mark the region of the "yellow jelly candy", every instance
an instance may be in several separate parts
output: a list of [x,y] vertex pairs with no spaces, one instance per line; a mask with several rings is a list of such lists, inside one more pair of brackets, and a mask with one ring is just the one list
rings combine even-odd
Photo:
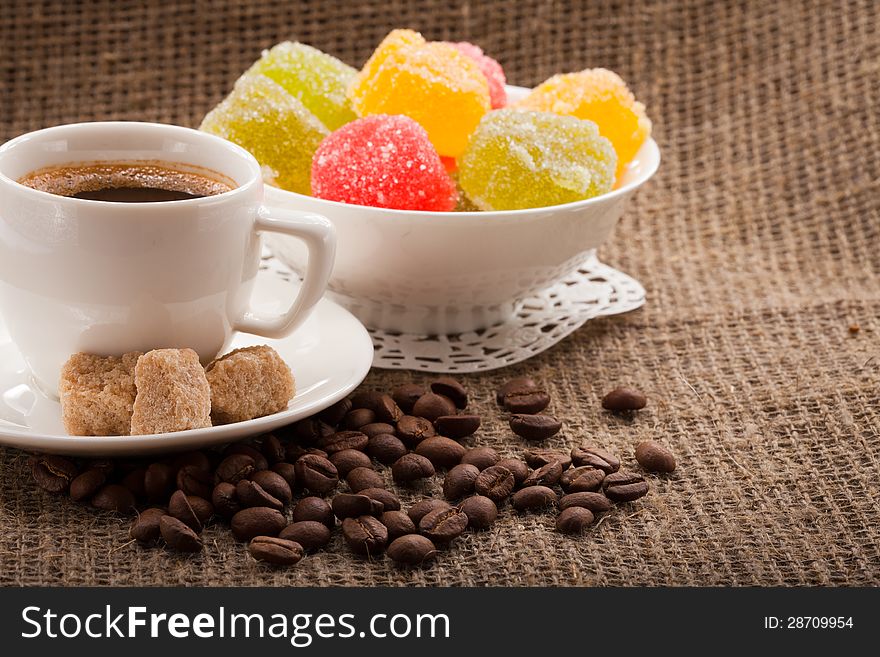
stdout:
[[269,78],[256,74],[246,74],[237,81],[233,90],[220,104],[208,113],[199,128],[227,139],[250,151],[263,167],[265,182],[306,195],[310,193],[310,173],[313,154],[329,132],[322,122],[304,107],[302,103]]
[[614,173],[617,161],[615,152],[609,140],[601,136],[594,122],[548,113],[502,109],[486,114],[471,138],[466,151],[459,160],[458,182],[468,198],[481,210],[510,210],[550,206],[582,200],[610,191],[614,182]]
[[459,52],[454,46],[445,43],[427,42],[418,33],[408,30],[395,30],[385,38],[349,87],[349,96],[357,113],[361,116],[377,114],[400,114],[408,116],[423,126],[440,155],[457,157],[464,151],[469,137],[483,116],[490,108],[489,84],[475,61]]
[[609,139],[617,152],[618,162],[616,174],[619,176],[651,133],[651,122],[645,113],[645,106],[636,100],[622,79],[615,73],[606,69],[599,68],[573,73],[555,75],[534,89],[527,97],[515,104],[517,108],[572,116],[597,123],[601,135]]
[[283,42],[264,52],[261,58],[249,69],[248,74],[262,74],[276,82],[297,99],[332,131],[357,118],[345,93],[357,71],[341,61],[317,49],[302,43]]

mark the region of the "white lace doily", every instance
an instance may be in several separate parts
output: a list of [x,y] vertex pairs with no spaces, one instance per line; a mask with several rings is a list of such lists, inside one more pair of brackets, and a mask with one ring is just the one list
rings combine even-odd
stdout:
[[[575,271],[555,285],[536,296],[526,299],[518,313],[509,321],[483,330],[453,335],[428,336],[392,333],[368,328],[375,348],[373,366],[386,369],[402,369],[438,373],[465,373],[491,370],[521,362],[553,346],[592,318],[623,313],[640,307],[645,301],[645,290],[635,279],[590,257]],[[287,280],[298,277],[276,259],[264,257],[264,267],[268,267]]]

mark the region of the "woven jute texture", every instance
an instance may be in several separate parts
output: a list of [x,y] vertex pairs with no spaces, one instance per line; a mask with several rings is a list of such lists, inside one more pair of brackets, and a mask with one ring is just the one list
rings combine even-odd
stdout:
[[[633,466],[633,446],[646,437],[660,439],[675,451],[680,467],[671,477],[652,477],[649,496],[614,511],[583,538],[555,534],[552,515],[515,515],[507,508],[491,531],[463,536],[428,569],[400,571],[386,560],[367,562],[351,556],[336,538],[332,548],[283,571],[260,566],[220,526],[207,529],[205,553],[193,558],[127,544],[128,521],[43,494],[32,482],[25,454],[0,450],[0,582],[7,584],[160,585],[880,585],[880,320],[880,30],[880,6],[871,0],[823,2],[583,2],[529,1],[223,2],[14,2],[0,11],[1,137],[72,120],[127,118],[195,125],[262,49],[284,39],[304,40],[359,66],[390,27],[413,26],[430,38],[474,40],[502,62],[512,83],[531,85],[558,71],[604,66],[618,71],[647,105],[664,158],[658,175],[640,192],[600,257],[643,281],[649,295],[645,308],[622,317],[595,320],[543,355],[505,371],[465,378],[485,425],[473,442],[515,455],[524,445],[505,428],[491,391],[507,377],[529,373],[549,387],[565,430],[548,444],[565,449],[588,438],[605,445]],[[650,406],[630,421],[600,410],[601,394],[620,383],[645,390]],[[421,375],[373,371],[366,383],[385,388]]]

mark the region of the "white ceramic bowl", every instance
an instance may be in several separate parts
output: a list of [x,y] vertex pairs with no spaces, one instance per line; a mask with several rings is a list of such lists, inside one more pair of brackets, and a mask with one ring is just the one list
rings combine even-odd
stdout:
[[[266,186],[266,205],[319,213],[333,221],[337,230],[337,254],[328,293],[369,327],[398,332],[420,334],[449,334],[476,330],[507,320],[524,298],[548,287],[570,272],[608,238],[633,193],[655,173],[660,161],[659,148],[651,138],[641,148],[616,189],[604,195],[569,204],[525,210],[485,212],[422,212],[365,207],[323,200]],[[304,271],[307,260],[306,250],[298,240],[267,234],[266,241],[273,254],[295,270]],[[508,86],[509,97],[514,101],[529,91],[525,88]]]

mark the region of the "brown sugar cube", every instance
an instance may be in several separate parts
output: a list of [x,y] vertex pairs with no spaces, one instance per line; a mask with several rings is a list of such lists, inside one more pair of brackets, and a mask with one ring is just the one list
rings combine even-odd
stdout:
[[271,346],[253,346],[235,350],[219,358],[207,367],[207,377],[211,387],[212,417],[216,425],[243,421],[272,414],[284,410],[295,393],[295,383],[289,367]]
[[68,434],[86,436],[129,435],[132,411],[136,393],[134,378],[134,369],[141,352],[131,352],[120,357],[104,356],[82,353],[73,354],[62,368],[59,390],[62,410],[62,419]]
[[131,435],[141,435],[210,427],[210,388],[197,354],[191,349],[161,349],[151,351],[140,357],[135,368],[135,383],[137,390],[131,421]]

